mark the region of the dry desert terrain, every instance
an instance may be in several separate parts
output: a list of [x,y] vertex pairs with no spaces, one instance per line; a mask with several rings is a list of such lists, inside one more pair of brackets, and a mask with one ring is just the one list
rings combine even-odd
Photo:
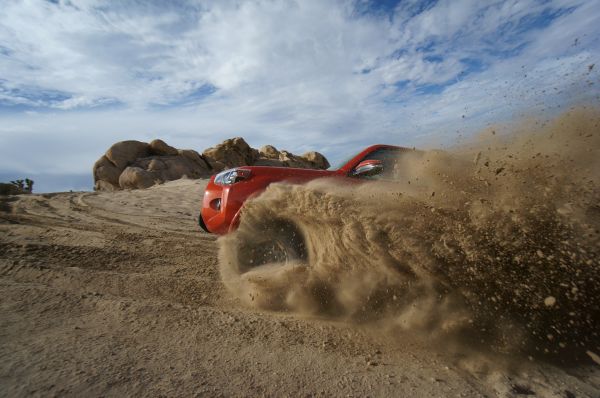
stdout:
[[492,397],[497,396],[600,397],[599,367],[590,364],[566,368],[515,357],[515,366],[500,366],[493,356],[447,352],[416,333],[386,333],[374,324],[357,324],[336,319],[250,309],[228,294],[219,278],[217,238],[199,230],[196,221],[206,180],[179,180],[147,189],[112,193],[82,192],[6,196],[0,201],[0,396],[295,396]]

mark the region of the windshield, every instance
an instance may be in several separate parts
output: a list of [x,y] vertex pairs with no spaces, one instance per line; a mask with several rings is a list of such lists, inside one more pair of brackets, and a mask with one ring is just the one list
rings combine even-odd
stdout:
[[329,169],[335,170],[339,170],[341,168],[352,159],[357,155],[355,154],[345,158],[341,161],[336,164],[335,167]]
[[[405,148],[385,147],[376,150],[366,155],[361,161],[372,159],[381,160],[385,163],[388,169],[390,169],[389,163],[395,161],[401,152],[405,151]],[[338,170],[341,168],[358,154],[355,154],[346,158],[337,164],[333,170]]]

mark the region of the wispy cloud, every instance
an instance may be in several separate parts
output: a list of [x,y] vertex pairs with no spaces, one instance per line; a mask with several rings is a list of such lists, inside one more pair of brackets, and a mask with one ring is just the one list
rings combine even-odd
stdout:
[[201,149],[233,135],[244,135],[254,145],[272,144],[297,151],[317,149],[336,159],[373,141],[412,145],[433,139],[438,143],[450,142],[457,130],[463,132],[520,115],[523,110],[544,111],[598,95],[598,71],[586,68],[599,60],[600,46],[600,9],[595,2],[570,0],[481,2],[477,1],[335,1],[317,0],[125,2],[6,0],[0,18],[0,170],[67,172],[80,173],[90,169],[95,159],[115,140],[163,138],[175,146]]

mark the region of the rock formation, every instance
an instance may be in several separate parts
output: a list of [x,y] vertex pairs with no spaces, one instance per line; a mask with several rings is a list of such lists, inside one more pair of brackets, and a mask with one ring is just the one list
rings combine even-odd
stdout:
[[188,149],[177,149],[158,139],[148,143],[137,141],[125,141],[119,142],[110,147],[105,154],[95,163],[93,171],[96,190],[105,190],[112,191],[122,189],[131,189],[146,188],[156,184],[181,178],[185,176],[189,178],[205,178],[220,171],[230,168],[242,166],[255,165],[325,169],[329,167],[327,159],[321,154],[317,152],[307,152],[302,157],[283,150],[279,151],[271,145],[267,145],[258,150],[250,147],[241,136],[223,141],[214,147],[206,149],[201,155],[196,151]]
[[226,140],[222,143],[214,147],[206,149],[203,153],[203,157],[210,163],[215,172],[228,168],[249,165],[261,166],[260,165],[268,166],[291,167],[321,169],[325,169],[329,168],[329,164],[326,158],[321,154],[317,152],[308,152],[301,156],[295,155],[285,150],[279,151],[274,146],[266,145],[259,150],[253,148],[248,145],[242,137],[235,138]]
[[224,169],[236,167],[240,166],[253,165],[258,158],[259,154],[257,150],[249,146],[242,137],[237,137],[232,139],[228,139],[214,147],[209,148],[204,151],[202,155],[207,159],[215,171],[220,171]]
[[125,141],[119,142],[110,147],[106,153],[95,164],[93,170],[96,190],[109,190],[146,188],[156,184],[185,177],[194,178],[208,177],[212,172],[211,165],[194,150],[179,150],[168,145],[163,140],[155,140],[149,143],[137,141]]
[[285,150],[279,151],[274,147],[270,145],[265,145],[259,151],[259,157],[255,164],[256,165],[305,168],[326,169],[329,167],[329,163],[324,156],[317,152],[308,152],[301,156],[295,155]]

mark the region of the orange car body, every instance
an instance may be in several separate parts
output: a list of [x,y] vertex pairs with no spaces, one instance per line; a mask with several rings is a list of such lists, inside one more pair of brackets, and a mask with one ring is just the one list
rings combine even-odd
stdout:
[[378,151],[393,151],[406,150],[406,148],[388,145],[373,145],[362,151],[336,170],[321,170],[281,167],[259,166],[242,166],[224,171],[216,175],[212,176],[206,188],[202,203],[202,207],[199,218],[199,224],[205,231],[217,234],[225,234],[235,230],[239,223],[242,208],[246,200],[262,193],[273,182],[283,182],[295,184],[301,184],[318,178],[329,177],[335,177],[357,181],[353,174],[358,165],[368,166],[370,161],[366,158]]

